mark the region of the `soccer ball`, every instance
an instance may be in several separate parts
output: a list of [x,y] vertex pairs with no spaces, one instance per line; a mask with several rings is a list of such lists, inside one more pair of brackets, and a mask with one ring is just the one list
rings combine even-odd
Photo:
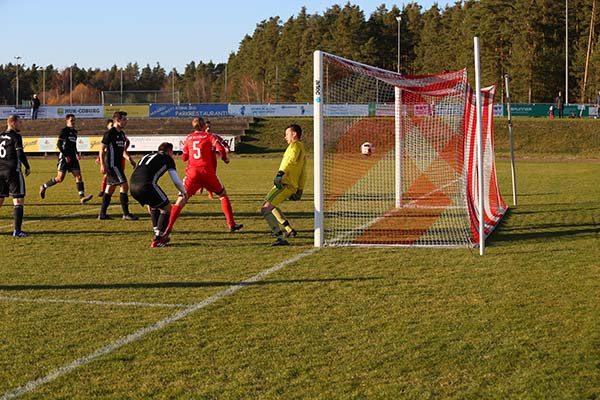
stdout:
[[374,148],[373,144],[369,142],[366,142],[362,144],[360,148],[361,152],[364,156],[371,156],[373,152]]

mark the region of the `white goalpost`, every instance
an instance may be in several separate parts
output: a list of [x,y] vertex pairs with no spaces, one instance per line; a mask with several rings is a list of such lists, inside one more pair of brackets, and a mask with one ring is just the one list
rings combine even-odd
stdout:
[[[426,76],[405,76],[316,50],[314,57],[314,135],[315,246],[415,246],[438,247],[479,247],[482,255],[486,240],[507,210],[497,186],[493,142],[493,105],[494,87],[473,90],[468,84],[465,70]],[[474,42],[478,56],[478,38]]]

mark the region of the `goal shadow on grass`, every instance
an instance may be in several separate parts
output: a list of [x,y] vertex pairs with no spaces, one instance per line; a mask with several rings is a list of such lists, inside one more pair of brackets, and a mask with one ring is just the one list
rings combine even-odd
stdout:
[[[592,234],[600,238],[600,218],[594,222],[593,218],[588,222],[574,222],[570,223],[558,222],[554,223],[528,224],[512,226],[507,226],[512,218],[516,218],[523,212],[513,211],[509,208],[505,216],[486,242],[486,246],[492,247],[496,244],[506,244],[506,242],[515,242],[549,240]],[[579,208],[573,211],[582,211]],[[544,213],[550,212],[545,209]]]
[[350,278],[340,277],[338,278],[306,279],[271,280],[252,282],[218,281],[196,282],[160,282],[126,283],[96,284],[92,283],[86,284],[63,284],[59,285],[43,284],[37,285],[33,284],[27,285],[0,285],[0,291],[7,291],[11,292],[18,291],[47,290],[101,290],[114,289],[118,290],[127,289],[162,289],[185,288],[227,287],[236,285],[243,286],[257,286],[283,284],[326,283],[332,283],[337,282],[341,283],[380,280],[385,279],[382,277],[356,277]]

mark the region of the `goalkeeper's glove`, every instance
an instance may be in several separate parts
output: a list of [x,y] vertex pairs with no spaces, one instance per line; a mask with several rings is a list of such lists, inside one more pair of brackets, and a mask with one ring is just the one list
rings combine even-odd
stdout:
[[295,193],[290,196],[290,200],[294,201],[298,201],[301,200],[302,194],[303,194],[303,190],[302,189],[298,189]]
[[281,190],[282,189],[284,188],[284,185],[282,181],[284,174],[285,174],[284,171],[278,171],[278,172],[275,178],[274,179],[274,184],[276,188]]

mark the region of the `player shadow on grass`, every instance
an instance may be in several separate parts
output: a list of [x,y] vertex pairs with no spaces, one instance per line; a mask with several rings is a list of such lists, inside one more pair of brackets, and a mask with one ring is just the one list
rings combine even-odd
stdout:
[[[222,211],[206,212],[193,211],[187,212],[186,208],[186,212],[182,214],[181,219],[186,219],[200,217],[204,218],[211,217],[223,219],[223,215]],[[311,219],[315,216],[313,212],[305,212],[299,211],[295,212],[291,211],[286,211],[285,214],[287,218],[296,220],[301,219]],[[250,218],[262,218],[259,208],[254,212],[235,212],[236,219],[243,217]]]
[[80,284],[59,284],[55,285],[47,284],[34,285],[36,284],[22,285],[0,285],[0,291],[17,291],[40,290],[98,290],[115,289],[119,290],[124,289],[162,289],[187,288],[226,287],[237,285],[242,286],[255,286],[281,284],[323,283],[340,282],[358,282],[374,280],[381,280],[385,277],[363,277],[347,278],[341,277],[339,278],[305,279],[273,280],[252,282],[218,281],[194,282],[154,282],[132,283],[121,283],[99,284],[94,283]]
[[51,236],[58,235],[77,235],[82,234],[92,236],[101,236],[103,237],[107,235],[114,236],[123,236],[128,237],[134,234],[148,234],[148,229],[130,230],[132,229],[127,230],[119,229],[115,228],[115,230],[70,230],[66,231],[62,230],[32,230],[27,232],[37,235],[47,235]]

